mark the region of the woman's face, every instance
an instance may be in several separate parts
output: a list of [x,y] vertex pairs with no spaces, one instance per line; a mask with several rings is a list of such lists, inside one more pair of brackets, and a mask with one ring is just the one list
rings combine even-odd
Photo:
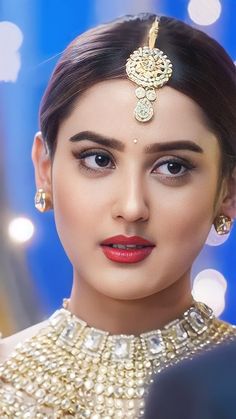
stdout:
[[[135,299],[150,296],[189,276],[191,265],[204,244],[215,214],[215,201],[220,161],[220,153],[217,139],[207,126],[201,110],[196,103],[183,94],[167,86],[159,89],[154,107],[154,119],[147,123],[138,123],[133,115],[137,100],[134,93],[135,85],[126,80],[114,80],[99,83],[85,92],[79,100],[68,118],[61,123],[57,139],[57,147],[52,167],[52,188],[56,225],[62,244],[74,267],[75,280],[84,281],[99,293],[118,299]],[[105,255],[101,244],[104,240],[118,235],[129,236],[139,236],[151,242],[154,246],[150,254],[141,261],[113,261]]]

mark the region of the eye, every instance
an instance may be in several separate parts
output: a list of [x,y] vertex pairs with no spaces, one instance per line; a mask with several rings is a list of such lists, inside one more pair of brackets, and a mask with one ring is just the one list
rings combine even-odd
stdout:
[[154,172],[165,176],[166,177],[180,177],[186,175],[190,170],[194,168],[194,166],[189,162],[184,162],[181,160],[173,159],[169,159],[161,162],[155,167]]
[[107,156],[103,154],[95,154],[83,158],[84,164],[85,165],[91,168],[96,169],[97,167],[101,167],[103,168],[108,166],[110,162],[110,158]]
[[74,152],[73,153],[73,154],[77,160],[78,159],[81,166],[86,169],[92,171],[100,171],[106,169],[113,169],[115,166],[111,157],[106,153],[102,151],[99,151],[89,150],[87,151],[82,151],[78,153]]

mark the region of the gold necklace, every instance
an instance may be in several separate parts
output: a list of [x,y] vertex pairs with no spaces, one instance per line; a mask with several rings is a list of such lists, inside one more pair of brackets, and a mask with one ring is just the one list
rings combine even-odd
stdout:
[[18,345],[8,361],[0,366],[0,417],[12,418],[48,418],[52,419],[67,418],[89,418],[94,419],[127,418],[135,418],[142,417],[144,408],[144,399],[148,386],[152,381],[152,373],[158,373],[164,368],[184,358],[192,357],[198,351],[212,347],[212,345],[235,336],[236,328],[216,319],[209,308],[205,304],[195,302],[180,318],[170,323],[162,329],[144,333],[138,336],[130,335],[112,335],[107,332],[90,327],[84,322],[63,308],[55,312],[48,320],[48,326],[42,329],[39,333],[22,344]]

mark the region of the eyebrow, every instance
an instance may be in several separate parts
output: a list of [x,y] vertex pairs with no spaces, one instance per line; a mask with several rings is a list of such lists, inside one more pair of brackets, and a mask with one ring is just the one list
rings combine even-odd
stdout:
[[[193,141],[185,140],[179,140],[177,141],[166,142],[160,143],[155,143],[145,146],[144,152],[148,154],[159,152],[177,150],[187,150],[199,153],[203,153],[203,149]],[[116,139],[103,136],[100,134],[90,131],[83,131],[76,134],[69,138],[69,142],[77,142],[85,140],[91,141],[103,146],[105,146],[118,151],[124,151],[125,147],[124,143]]]

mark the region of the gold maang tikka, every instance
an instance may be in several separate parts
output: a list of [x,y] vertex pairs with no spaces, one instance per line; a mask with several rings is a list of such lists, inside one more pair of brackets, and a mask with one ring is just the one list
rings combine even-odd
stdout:
[[164,53],[164,52],[157,48],[155,48],[155,43],[157,38],[159,27],[159,21],[157,17],[149,30],[149,46],[141,47],[133,52],[128,59],[126,65],[126,72],[129,79],[137,84],[138,86],[135,91],[138,102],[134,111],[135,118],[140,122],[148,122],[153,116],[154,112],[152,104],[156,99],[156,89],[161,87],[168,82],[172,74],[172,63]]

